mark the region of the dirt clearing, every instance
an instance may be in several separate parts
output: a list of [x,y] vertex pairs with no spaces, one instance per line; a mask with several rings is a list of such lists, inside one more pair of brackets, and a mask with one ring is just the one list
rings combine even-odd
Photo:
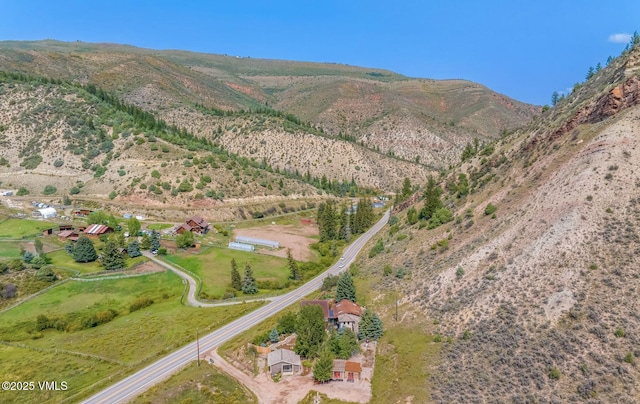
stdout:
[[260,253],[283,257],[287,257],[287,249],[290,249],[293,257],[299,261],[312,261],[315,255],[309,246],[318,241],[310,237],[318,235],[318,227],[314,224],[280,225],[270,225],[252,228],[235,229],[233,232],[233,237],[240,236],[251,237],[277,241],[280,243],[280,248],[275,250],[267,248],[257,248]]

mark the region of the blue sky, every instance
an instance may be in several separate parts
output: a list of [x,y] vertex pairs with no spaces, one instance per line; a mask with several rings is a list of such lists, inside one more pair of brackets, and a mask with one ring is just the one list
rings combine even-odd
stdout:
[[123,1],[64,1],[3,0],[1,9],[0,40],[56,39],[65,41],[112,42],[157,49],[181,49],[203,52],[277,59],[341,63],[389,69],[412,77],[433,78],[463,78],[484,84],[494,90],[522,101],[538,104],[549,103],[552,91],[562,92],[583,80],[589,67],[619,54],[625,46],[627,36],[611,37],[616,34],[630,34],[640,29],[640,0],[599,1],[585,0],[405,1],[352,0],[296,1],[269,0],[259,1]]

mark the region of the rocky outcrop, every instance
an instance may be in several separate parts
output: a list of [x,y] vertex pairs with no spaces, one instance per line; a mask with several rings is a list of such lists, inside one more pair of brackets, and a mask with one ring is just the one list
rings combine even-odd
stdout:
[[640,77],[635,76],[628,79],[623,83],[617,86],[594,102],[580,109],[572,118],[567,121],[549,137],[549,141],[552,141],[571,131],[578,126],[585,123],[598,123],[610,117],[627,108],[640,104]]

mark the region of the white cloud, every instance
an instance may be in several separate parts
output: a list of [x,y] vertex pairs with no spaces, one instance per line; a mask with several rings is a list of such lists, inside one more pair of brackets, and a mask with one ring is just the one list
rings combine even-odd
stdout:
[[629,43],[632,37],[632,35],[627,33],[615,33],[617,34],[612,34],[608,37],[608,41],[614,43]]

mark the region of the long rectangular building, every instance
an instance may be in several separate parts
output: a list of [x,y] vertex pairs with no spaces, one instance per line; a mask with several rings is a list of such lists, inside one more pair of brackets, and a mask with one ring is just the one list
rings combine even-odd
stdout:
[[279,242],[270,240],[255,238],[243,236],[236,236],[236,242],[242,243],[263,246],[268,247],[274,249],[280,248]]

